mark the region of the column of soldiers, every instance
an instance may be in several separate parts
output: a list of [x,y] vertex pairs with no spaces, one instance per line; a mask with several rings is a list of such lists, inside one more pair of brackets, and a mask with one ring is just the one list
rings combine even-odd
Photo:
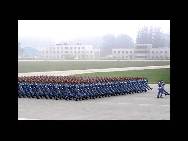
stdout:
[[88,77],[68,76],[31,76],[27,77],[18,77],[18,97],[22,97],[37,98],[55,99],[76,100],[93,99],[97,98],[113,96],[120,95],[124,95],[129,94],[146,92],[151,89],[148,84],[148,80],[146,78],[142,78],[120,77]]

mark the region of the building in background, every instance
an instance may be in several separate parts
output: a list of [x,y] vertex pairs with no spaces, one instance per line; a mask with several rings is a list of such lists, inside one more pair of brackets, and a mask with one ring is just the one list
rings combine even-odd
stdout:
[[75,43],[71,42],[67,43],[68,42],[64,42],[62,43],[56,44],[49,47],[45,48],[42,50],[41,51],[41,58],[46,59],[79,59],[98,59],[100,56],[100,49],[93,49],[95,48],[91,45],[86,45],[79,43]]
[[164,47],[154,48],[153,49],[152,44],[136,44],[134,48],[126,48],[112,49],[112,53],[113,59],[121,59],[132,60],[130,59],[139,60],[166,60],[170,59],[170,48],[168,47]]
[[23,56],[23,47],[22,49],[21,44],[22,43],[18,42],[18,59],[22,58]]

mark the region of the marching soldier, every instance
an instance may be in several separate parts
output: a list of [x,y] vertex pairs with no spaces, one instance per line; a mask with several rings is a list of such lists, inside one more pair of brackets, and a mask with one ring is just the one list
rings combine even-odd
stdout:
[[164,96],[169,95],[170,95],[164,88],[165,84],[162,80],[161,83],[161,84],[163,88],[163,93],[166,95]]
[[164,89],[161,81],[159,81],[158,84],[158,93],[157,98],[162,98],[163,91]]

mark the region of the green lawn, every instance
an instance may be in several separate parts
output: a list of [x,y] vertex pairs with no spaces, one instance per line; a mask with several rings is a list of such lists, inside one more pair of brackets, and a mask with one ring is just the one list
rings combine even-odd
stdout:
[[162,80],[166,83],[170,83],[170,69],[168,68],[166,69],[152,69],[154,70],[148,69],[144,70],[124,71],[108,72],[101,72],[93,73],[83,74],[79,74],[79,76],[110,76],[108,77],[113,76],[119,76],[136,77],[144,77],[148,78],[148,80],[150,84],[155,83],[156,83],[160,80]]
[[170,61],[19,61],[18,64],[18,73],[33,72],[53,71],[57,71],[74,70],[80,70],[93,69],[97,69],[114,68],[133,67],[154,66],[169,65],[170,63]]

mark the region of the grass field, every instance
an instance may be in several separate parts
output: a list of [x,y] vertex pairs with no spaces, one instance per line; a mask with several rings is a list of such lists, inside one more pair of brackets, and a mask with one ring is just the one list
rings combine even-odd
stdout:
[[170,63],[170,61],[18,61],[18,73],[35,72],[52,71],[56,71],[75,70],[80,70],[93,69],[97,69],[114,68],[133,67],[156,66],[169,65]]
[[164,82],[169,84],[170,82],[170,69],[168,68],[166,69],[155,69],[151,70],[151,69],[142,70],[138,70],[124,71],[108,72],[100,72],[94,73],[80,74],[76,75],[79,76],[119,76],[136,77],[144,77],[148,78],[148,80],[150,84],[154,84],[158,82],[159,80],[163,80]]

